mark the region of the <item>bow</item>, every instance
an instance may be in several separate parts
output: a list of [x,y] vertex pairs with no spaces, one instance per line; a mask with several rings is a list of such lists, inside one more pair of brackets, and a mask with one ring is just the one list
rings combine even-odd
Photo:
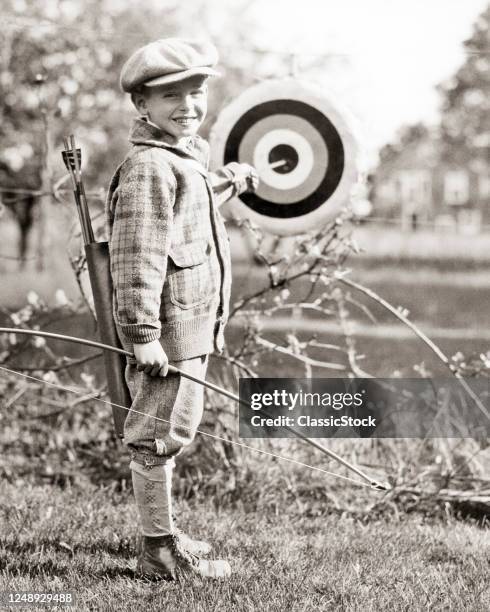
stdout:
[[[359,468],[313,439],[309,438],[292,427],[285,424],[284,428],[328,457],[336,461],[360,477],[364,482],[360,482],[307,464],[240,443],[238,445],[269,455],[273,456],[336,476],[349,480],[358,484],[368,483],[371,488],[378,491],[388,491],[390,486],[372,479]],[[0,327],[0,333],[28,335],[71,342],[82,345],[100,349],[129,357],[135,357],[132,353],[121,348],[99,342],[77,337],[49,332],[44,332],[36,330]],[[169,372],[176,373],[196,383],[204,386],[228,398],[248,407],[248,403],[235,394],[223,388],[208,381],[196,377],[173,366],[169,365]],[[235,442],[199,430],[199,433],[223,440],[230,443]],[[130,412],[134,409],[115,404],[117,407]],[[262,410],[264,416],[271,417],[266,411]],[[114,406],[114,402],[104,402]],[[7,371],[15,372],[6,368],[1,368]],[[158,420],[164,420],[157,417],[152,417]],[[73,391],[71,388],[66,390]]]

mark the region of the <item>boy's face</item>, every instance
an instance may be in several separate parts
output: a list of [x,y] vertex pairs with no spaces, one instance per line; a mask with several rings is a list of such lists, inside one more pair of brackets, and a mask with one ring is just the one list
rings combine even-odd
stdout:
[[135,104],[137,108],[143,115],[147,115],[150,120],[164,131],[171,135],[177,140],[181,138],[195,135],[205,118],[207,110],[207,89],[206,78],[202,76],[196,76],[171,84],[143,88],[145,93],[135,96]]

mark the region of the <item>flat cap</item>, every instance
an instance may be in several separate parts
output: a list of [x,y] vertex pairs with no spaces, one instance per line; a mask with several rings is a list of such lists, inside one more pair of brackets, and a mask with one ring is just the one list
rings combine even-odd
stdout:
[[132,92],[141,85],[154,86],[177,82],[196,75],[211,76],[219,76],[218,72],[213,69],[218,60],[218,53],[215,47],[211,43],[203,41],[174,38],[168,38],[155,41],[137,50],[127,61],[124,65],[121,72],[120,83],[122,89],[127,92]]

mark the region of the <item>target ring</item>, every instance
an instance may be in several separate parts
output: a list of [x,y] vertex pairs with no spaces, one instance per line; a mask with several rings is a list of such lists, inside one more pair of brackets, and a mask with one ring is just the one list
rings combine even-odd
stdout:
[[345,119],[321,92],[295,79],[265,82],[250,88],[221,113],[212,131],[211,140],[213,163],[216,167],[234,161],[251,164],[256,168],[261,181],[256,192],[243,194],[234,202],[233,209],[239,216],[248,216],[269,231],[284,235],[307,231],[334,217],[349,198],[350,192],[357,179],[357,146],[352,132]]
[[[302,135],[286,129],[277,129],[264,135],[257,144],[253,156],[253,164],[259,173],[261,180],[271,186],[281,190],[288,190],[303,182],[311,172],[314,164],[314,158],[312,148],[308,142]],[[289,163],[278,155],[278,151],[286,149],[289,153],[289,161],[294,156],[295,164]],[[271,161],[271,156],[277,162],[284,162],[280,167],[283,171],[278,171]],[[287,164],[289,171],[284,168]]]
[[[293,204],[311,195],[320,185],[324,175],[324,170],[328,164],[328,151],[320,134],[304,119],[291,114],[277,113],[257,122],[246,132],[239,146],[238,159],[243,162],[255,166],[259,174],[261,181],[256,195],[263,201],[278,204]],[[278,172],[279,168],[271,168],[271,163],[265,162],[265,169],[255,154],[265,136],[269,136],[270,152],[268,157],[281,146],[292,148],[299,162],[296,166],[291,168],[287,174]],[[234,154],[228,150],[228,154],[231,158]],[[309,152],[304,145],[305,141],[308,146]],[[300,182],[294,180],[300,178],[304,174]],[[229,158],[225,150],[225,159]],[[298,173],[298,164],[302,170]],[[307,167],[309,173],[304,173]]]

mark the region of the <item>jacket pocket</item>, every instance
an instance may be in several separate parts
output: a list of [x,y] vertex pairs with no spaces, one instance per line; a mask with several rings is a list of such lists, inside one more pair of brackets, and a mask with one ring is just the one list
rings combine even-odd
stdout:
[[168,275],[169,293],[170,300],[174,305],[184,309],[194,308],[208,302],[212,299],[214,291],[210,268],[209,255],[210,249],[207,240],[202,240],[191,243],[172,247],[169,254],[174,266],[173,272]]

